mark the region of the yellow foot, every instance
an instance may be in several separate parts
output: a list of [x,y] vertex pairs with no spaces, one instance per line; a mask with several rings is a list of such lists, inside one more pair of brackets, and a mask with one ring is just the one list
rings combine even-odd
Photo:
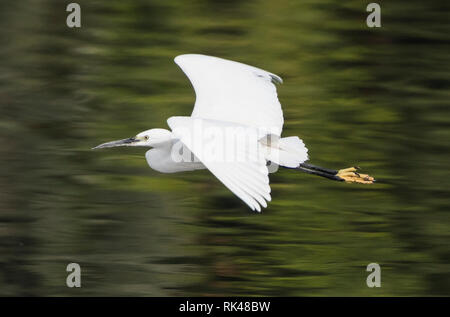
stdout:
[[360,169],[357,167],[352,167],[348,168],[339,170],[337,174],[335,175],[341,178],[345,181],[350,183],[354,183],[371,184],[375,182],[374,178],[366,174],[361,174],[356,171]]

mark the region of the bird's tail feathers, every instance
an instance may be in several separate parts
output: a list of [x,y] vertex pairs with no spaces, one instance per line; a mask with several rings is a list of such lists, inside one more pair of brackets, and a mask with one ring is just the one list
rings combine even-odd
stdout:
[[308,160],[308,150],[303,142],[298,136],[287,137],[278,139],[277,146],[274,151],[273,147],[266,157],[269,161],[273,162],[281,166],[292,168],[296,168],[302,163]]

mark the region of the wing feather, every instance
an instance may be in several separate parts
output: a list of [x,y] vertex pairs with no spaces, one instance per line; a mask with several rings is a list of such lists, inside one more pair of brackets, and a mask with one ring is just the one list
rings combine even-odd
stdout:
[[281,135],[283,124],[283,114],[274,83],[281,83],[282,79],[276,75],[255,67],[232,61],[210,56],[195,54],[186,54],[175,57],[175,61],[191,81],[196,94],[196,102],[192,113],[192,117],[233,122],[248,126],[262,129],[277,135]]
[[[258,147],[239,146],[234,148],[235,144],[223,143],[225,152],[235,149],[250,154],[247,156],[241,155],[237,152],[235,157],[247,159],[243,160],[217,161],[208,159],[207,155],[203,151],[205,148],[205,141],[201,135],[196,135],[197,131],[194,122],[201,121],[202,126],[209,128],[213,127],[221,129],[226,133],[226,128],[228,123],[189,117],[172,117],[167,121],[175,137],[181,141],[203,164],[214,175],[230,190],[243,201],[253,210],[261,211],[261,206],[267,207],[267,201],[271,201],[268,170],[264,156],[257,152],[262,150]],[[212,144],[222,144],[217,135],[212,135],[207,140]]]

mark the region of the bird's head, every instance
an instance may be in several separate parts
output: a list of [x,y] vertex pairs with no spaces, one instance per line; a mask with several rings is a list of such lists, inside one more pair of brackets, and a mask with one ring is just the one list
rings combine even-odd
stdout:
[[170,131],[163,129],[151,129],[138,133],[136,136],[124,139],[108,142],[99,145],[93,148],[94,149],[115,147],[124,146],[132,146],[151,147],[155,147],[162,144],[166,143],[172,139],[172,134]]

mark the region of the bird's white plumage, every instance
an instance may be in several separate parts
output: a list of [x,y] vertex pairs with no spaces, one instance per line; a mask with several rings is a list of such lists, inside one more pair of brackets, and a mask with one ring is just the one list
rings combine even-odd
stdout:
[[192,116],[201,118],[233,122],[266,130],[270,133],[280,136],[282,131],[283,123],[283,114],[274,82],[282,82],[281,78],[276,75],[252,66],[215,57],[196,54],[186,54],[175,57],[175,61],[191,81],[196,94],[196,100]]
[[[144,131],[131,138],[104,143],[94,148],[103,148],[121,146],[142,146],[151,148],[145,155],[150,167],[162,173],[172,173],[207,168],[229,189],[248,205],[253,210],[261,211],[261,207],[267,207],[267,201],[271,201],[267,161],[283,166],[295,168],[308,159],[307,150],[302,140],[297,137],[281,138],[283,123],[283,114],[274,83],[282,83],[281,77],[255,67],[215,57],[196,54],[188,54],[175,57],[175,61],[189,78],[196,93],[196,101],[191,117],[172,117],[167,120],[172,132],[162,129],[152,129]],[[236,160],[212,158],[205,149],[214,145],[217,151],[227,154],[234,153]],[[244,133],[238,136],[236,144],[224,142],[224,139],[233,139],[234,135],[228,128],[243,129]],[[185,156],[194,158],[194,160],[184,160]],[[202,125],[205,130],[199,129]],[[244,156],[244,160],[238,159]]]
[[[209,144],[215,144],[219,143],[223,148],[224,153],[235,151],[236,157],[245,157],[246,159],[241,161],[239,160],[230,161],[213,159],[208,158],[204,150],[205,146],[205,140],[202,135],[196,134],[196,129],[194,123],[200,123],[205,130],[212,127],[219,128],[226,133],[228,127],[230,127],[230,123],[220,121],[187,117],[172,117],[168,119],[168,124],[172,130],[175,138],[179,139],[203,164],[209,170],[228,188],[241,199],[253,210],[261,211],[261,206],[267,207],[266,201],[271,201],[268,171],[265,159],[260,147],[249,147],[244,144],[240,147],[235,144],[223,143],[223,139],[219,140],[217,135],[211,135],[208,139]],[[233,148],[227,148],[227,146],[233,146]],[[227,136],[221,135],[226,138]]]

